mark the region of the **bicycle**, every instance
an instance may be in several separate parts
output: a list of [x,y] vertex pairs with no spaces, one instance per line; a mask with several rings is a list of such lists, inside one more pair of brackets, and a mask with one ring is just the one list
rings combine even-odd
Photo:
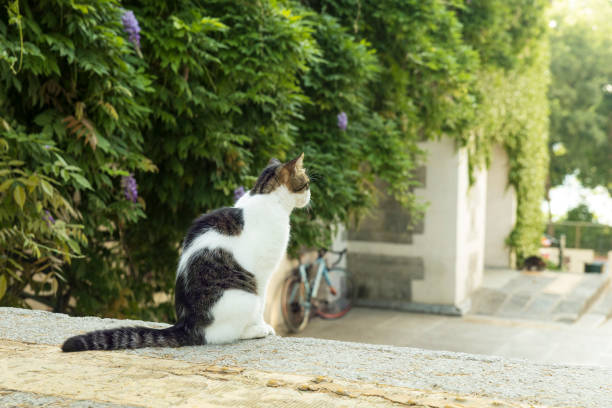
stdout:
[[[285,281],[282,288],[281,298],[282,306],[282,314],[287,327],[291,333],[296,333],[304,329],[313,313],[325,319],[335,319],[343,316],[351,309],[353,298],[353,286],[347,271],[342,268],[337,267],[347,250],[337,252],[320,249],[316,260],[312,264],[301,263]],[[338,259],[328,268],[324,258],[327,252],[338,255]],[[329,293],[324,293],[324,297],[320,297],[319,290],[323,278],[329,289]],[[317,269],[311,279],[308,272]]]

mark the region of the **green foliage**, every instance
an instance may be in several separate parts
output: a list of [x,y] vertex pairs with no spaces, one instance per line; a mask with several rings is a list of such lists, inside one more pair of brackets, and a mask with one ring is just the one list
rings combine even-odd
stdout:
[[[476,168],[488,164],[491,143],[503,143],[512,163],[509,183],[517,190],[518,211],[517,224],[507,242],[517,253],[519,259],[532,253],[538,246],[542,217],[539,207],[543,196],[548,156],[546,151],[547,135],[547,114],[546,88],[548,83],[545,10],[547,1],[501,1],[445,2],[437,1],[396,1],[364,2],[357,0],[330,0],[326,1],[303,1],[317,12],[334,15],[357,38],[365,38],[376,50],[381,66],[379,77],[371,82],[370,89],[374,96],[372,107],[387,124],[400,133],[404,151],[410,151],[412,165],[418,161],[416,142],[445,135],[454,138],[458,145],[469,150],[470,177]],[[412,197],[404,191],[401,196]]]
[[[320,57],[311,62],[310,68],[302,78],[302,87],[311,102],[303,108],[303,116],[297,123],[299,132],[295,142],[297,149],[304,149],[309,171],[313,179],[311,212],[294,214],[295,226],[293,235],[299,238],[298,244],[328,246],[330,236],[320,234],[341,223],[349,224],[374,204],[376,196],[374,182],[376,178],[384,180],[395,195],[413,208],[417,207],[410,189],[414,184],[412,175],[418,153],[414,142],[406,143],[404,133],[399,129],[395,120],[387,118],[372,109],[376,102],[369,88],[379,83],[381,67],[370,44],[364,40],[358,41],[330,15],[316,13],[308,19],[316,29],[313,37],[321,51]],[[342,111],[347,115],[348,123],[345,131],[338,126],[338,116]]]
[[595,215],[589,209],[588,205],[581,203],[576,207],[568,211],[565,218],[566,222],[567,221],[594,222]]
[[325,1],[303,1],[319,13],[333,15],[358,39],[366,39],[376,51],[381,65],[381,70],[377,80],[371,83],[370,90],[373,94],[372,108],[383,117],[394,122],[396,128],[402,133],[403,139],[412,148],[417,141],[439,137],[443,134],[456,138],[465,132],[474,116],[475,102],[471,88],[478,65],[477,54],[462,40],[462,27],[449,3],[441,1],[393,0],[374,1],[348,0],[329,0]]
[[[23,305],[22,292],[28,284],[31,297],[39,296],[41,291],[56,292],[61,282],[66,282],[61,269],[62,264],[81,254],[81,247],[88,242],[82,231],[82,226],[72,222],[80,217],[58,189],[67,184],[80,185],[83,179],[78,167],[68,165],[61,155],[46,143],[52,143],[42,135],[28,135],[14,130],[4,121],[6,136],[0,138],[0,304],[14,304]],[[25,158],[39,157],[41,165],[26,165]],[[17,152],[28,152],[21,155]]]
[[548,163],[547,143],[548,139],[548,113],[546,95],[548,83],[548,48],[546,42],[542,41],[531,46],[531,56],[535,63],[519,68],[505,75],[502,82],[495,91],[496,97],[491,100],[490,108],[506,110],[506,119],[497,123],[490,131],[496,128],[500,131],[492,134],[505,147],[510,161],[509,184],[515,188],[517,199],[517,220],[514,228],[507,240],[509,246],[516,251],[519,265],[523,258],[537,253],[540,238],[544,223],[544,219],[541,209],[541,202],[544,197]]
[[605,225],[596,223],[587,225],[575,225],[562,223],[554,223],[554,231],[556,238],[562,235],[566,235],[566,247],[571,248],[581,248],[592,249],[595,253],[605,257],[612,248],[612,227]]
[[[142,135],[139,129],[149,112],[143,95],[149,90],[150,79],[138,66],[142,64],[133,54],[120,25],[121,10],[118,2],[109,0],[80,5],[68,0],[22,1],[18,2],[21,17],[16,17],[12,9],[1,9],[0,14],[0,47],[2,51],[0,66],[0,134],[4,151],[2,159],[4,189],[0,209],[0,234],[9,245],[2,245],[0,252],[4,277],[10,275],[8,304],[30,297],[47,304],[56,310],[67,311],[70,298],[76,299],[79,313],[108,313],[109,299],[119,293],[124,272],[120,264],[124,252],[110,243],[118,241],[121,226],[143,217],[142,205],[127,202],[121,191],[120,177],[136,170],[146,171],[155,168],[141,153]],[[16,55],[24,56],[20,71],[14,68]],[[44,287],[21,290],[35,282],[45,282]],[[83,299],[98,300],[88,308]],[[47,209],[53,215],[55,223],[48,221]],[[82,246],[88,241],[87,251],[82,253]],[[18,19],[18,26],[6,25]]]
[[525,257],[536,254],[544,220],[539,206],[544,196],[548,162],[547,142],[548,138],[548,106],[546,95],[549,81],[548,66],[549,58],[544,10],[547,4],[543,1],[527,2],[522,0],[507,1],[475,1],[461,8],[460,15],[466,26],[466,38],[477,50],[482,60],[475,91],[479,102],[474,126],[463,141],[470,155],[470,171],[490,162],[490,147],[494,142],[503,145],[509,157],[510,167],[508,183],[515,189],[517,197],[517,222],[506,242],[516,254],[519,265]]
[[571,248],[583,248],[592,249],[599,255],[606,256],[609,251],[612,251],[612,227],[597,222],[595,214],[592,213],[586,204],[582,203],[574,208],[569,210],[562,221],[553,224],[554,235],[559,239],[562,235],[566,235],[566,247]]
[[612,88],[612,28],[610,24],[612,17],[612,4],[608,1],[596,0],[579,3],[580,7],[572,8],[568,6],[555,8],[553,18],[557,25],[552,31],[551,40],[551,65],[552,81],[549,93],[551,104],[550,142],[551,154],[550,176],[552,186],[562,184],[564,177],[577,171],[577,177],[585,186],[592,187],[603,185],[612,193]]
[[456,6],[458,10],[458,16],[463,26],[463,33],[465,41],[473,46],[480,56],[480,61],[484,66],[502,68],[508,70],[524,64],[524,49],[543,36],[546,26],[543,20],[546,10],[547,2],[540,0],[512,0],[508,1],[496,0],[473,0]]

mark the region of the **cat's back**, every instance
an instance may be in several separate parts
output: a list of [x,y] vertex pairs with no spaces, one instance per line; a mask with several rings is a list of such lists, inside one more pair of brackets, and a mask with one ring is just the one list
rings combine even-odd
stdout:
[[179,263],[178,274],[188,267],[189,260],[203,250],[220,248],[230,252],[240,265],[253,273],[273,267],[283,255],[286,248],[289,236],[289,216],[264,196],[255,196],[245,200],[240,200],[235,207],[225,207],[211,211],[196,218],[188,230],[183,243],[183,250]]
[[241,234],[244,228],[244,212],[242,208],[230,207],[223,207],[202,215],[195,219],[188,230],[183,243],[183,248],[186,249],[198,238],[209,232],[214,232],[229,237],[237,236]]

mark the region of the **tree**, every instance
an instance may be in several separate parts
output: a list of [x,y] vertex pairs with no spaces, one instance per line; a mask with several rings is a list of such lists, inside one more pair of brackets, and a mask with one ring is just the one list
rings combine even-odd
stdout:
[[550,174],[552,186],[561,184],[566,175],[576,173],[583,185],[590,187],[602,185],[612,192],[612,27],[612,3],[605,0],[587,0],[571,6],[563,2],[559,2],[553,15],[552,25],[556,25],[551,33],[551,67],[552,79],[549,91],[549,97],[551,105],[550,126],[550,147],[551,155]]
[[568,221],[592,222],[596,216],[592,213],[589,208],[587,204],[581,203],[576,207],[568,211],[565,218],[567,222]]

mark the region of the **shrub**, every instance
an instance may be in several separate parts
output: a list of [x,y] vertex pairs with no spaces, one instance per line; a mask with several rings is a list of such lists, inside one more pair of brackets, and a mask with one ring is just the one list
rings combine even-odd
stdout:
[[[113,307],[109,303],[122,289],[124,249],[120,244],[120,227],[144,217],[142,203],[129,202],[122,192],[121,177],[137,170],[150,171],[155,167],[141,152],[142,136],[139,128],[149,113],[144,96],[149,91],[150,77],[144,74],[121,26],[122,11],[117,1],[97,1],[83,6],[68,0],[28,1],[22,0],[0,10],[0,49],[5,50],[0,56],[0,142],[3,152],[0,234],[9,245],[1,245],[3,276],[9,279],[10,295],[2,301],[13,304],[31,296],[57,310],[106,313]],[[35,281],[44,282],[45,296],[36,296],[37,288],[33,287],[26,294],[19,291]],[[68,302],[72,297],[77,301],[78,309],[69,308]],[[50,9],[62,11],[49,14]],[[87,242],[87,252],[81,252]]]

